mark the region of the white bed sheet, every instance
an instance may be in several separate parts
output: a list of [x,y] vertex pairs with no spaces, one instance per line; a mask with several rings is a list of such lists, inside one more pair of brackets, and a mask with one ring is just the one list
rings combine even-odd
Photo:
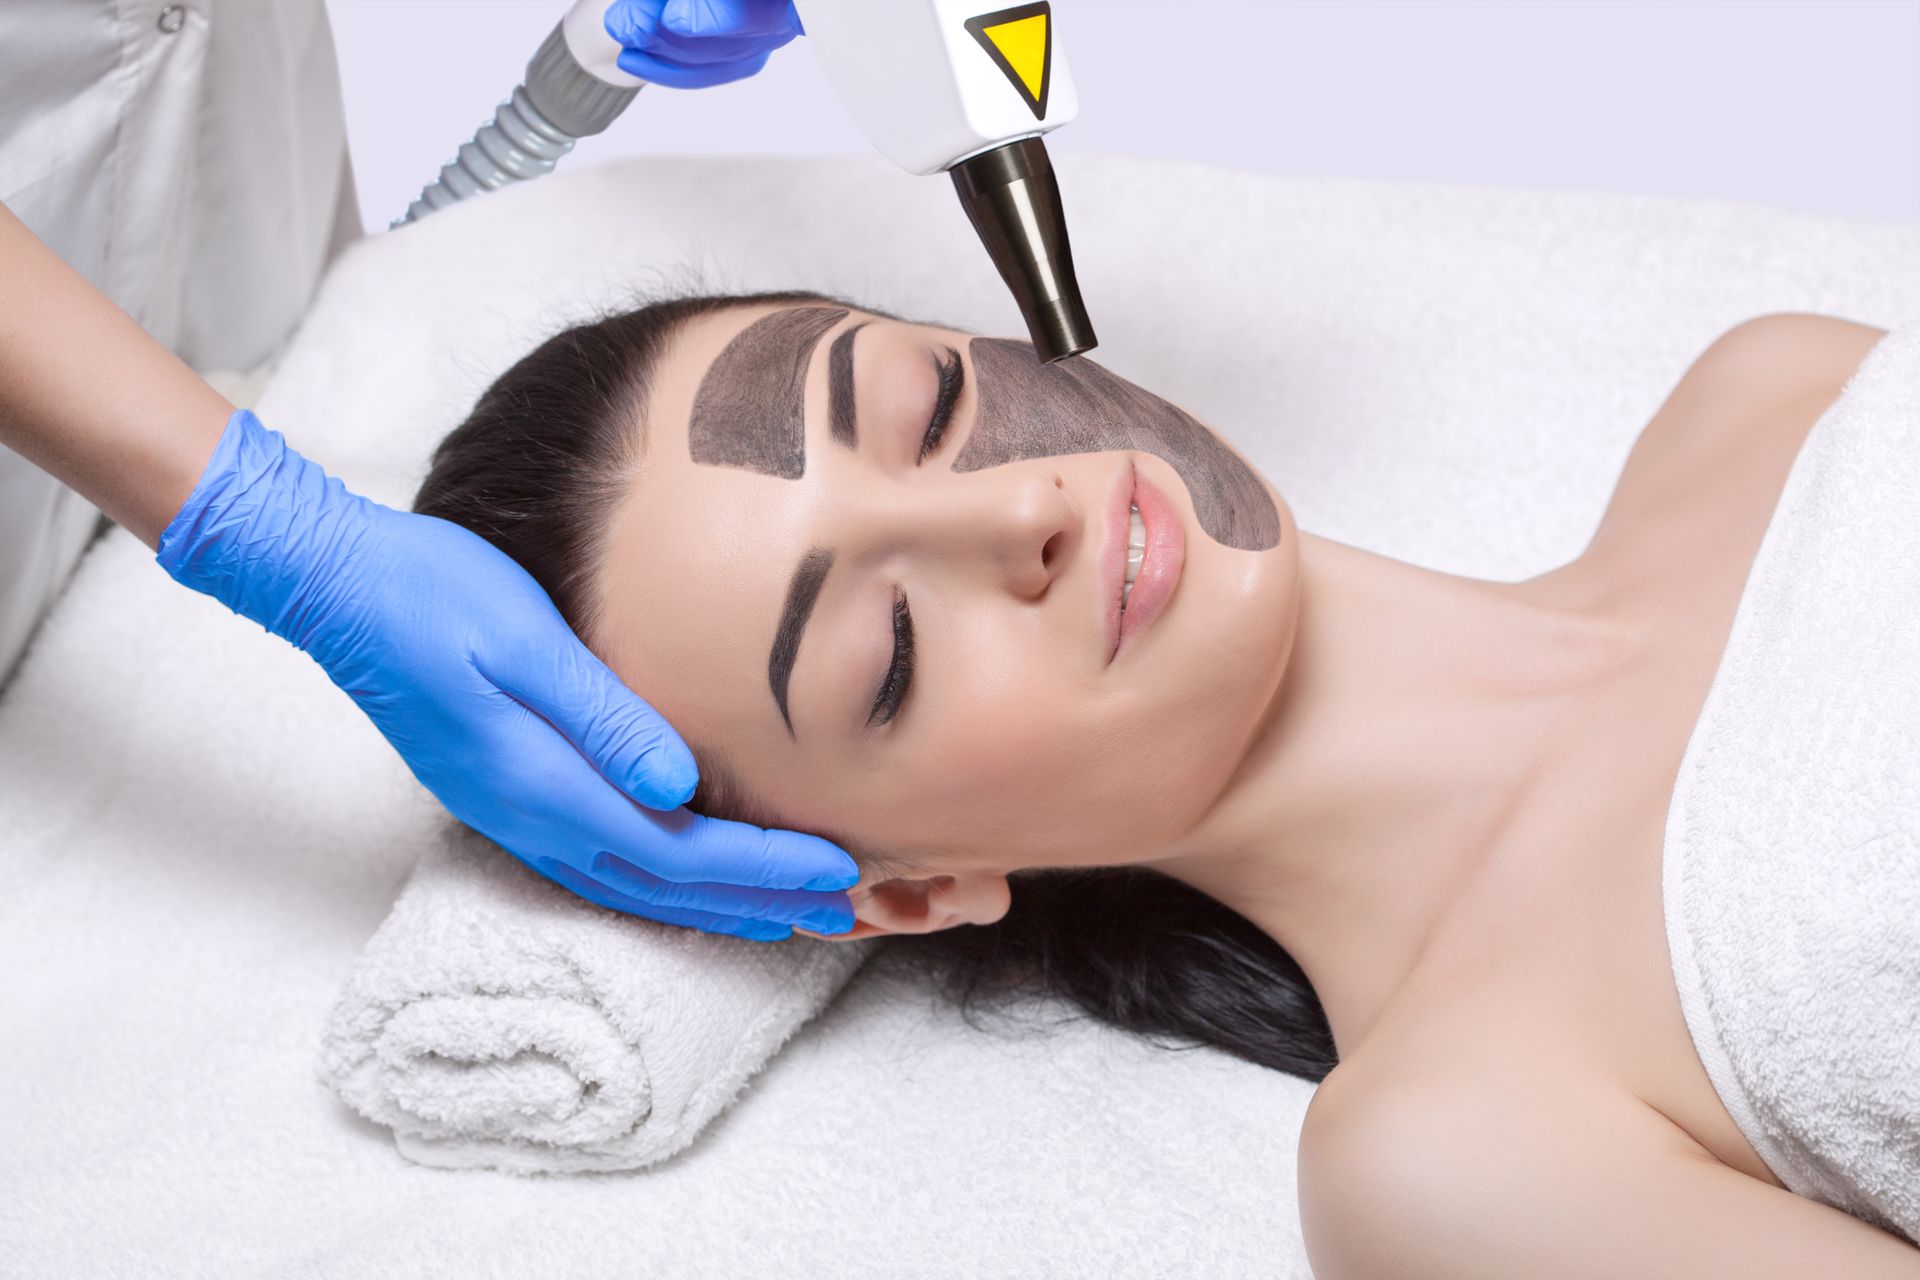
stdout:
[[[882,954],[684,1156],[640,1174],[533,1180],[414,1167],[314,1079],[317,1032],[359,948],[380,921],[438,815],[376,733],[304,656],[172,582],[121,529],[95,546],[0,706],[0,1275],[806,1275],[1307,1277],[1295,1204],[1294,1150],[1310,1087],[1210,1051],[1175,1054],[1083,1022],[1023,1036],[982,1034]],[[1278,179],[1183,164],[1066,154],[1057,161],[1101,359],[1221,428],[1274,479],[1307,530],[1452,572],[1513,580],[1560,564],[1584,548],[1634,438],[1699,349],[1739,319],[1800,308],[1893,325],[1920,284],[1920,230],[1705,202]],[[698,266],[712,288],[816,286],[923,318],[1016,335],[1019,322],[947,189],[866,160],[636,161],[561,175],[357,244],[336,267],[258,406],[263,419],[364,493],[405,506],[431,448],[492,376],[565,319]]]

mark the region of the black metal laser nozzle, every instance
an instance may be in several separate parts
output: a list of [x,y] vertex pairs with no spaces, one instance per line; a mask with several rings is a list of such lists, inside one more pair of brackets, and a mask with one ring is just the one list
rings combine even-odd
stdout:
[[1017,140],[956,163],[949,169],[964,209],[1019,306],[1039,357],[1048,364],[1091,349],[1098,345],[1076,281],[1058,186],[1043,140],[1037,136]]

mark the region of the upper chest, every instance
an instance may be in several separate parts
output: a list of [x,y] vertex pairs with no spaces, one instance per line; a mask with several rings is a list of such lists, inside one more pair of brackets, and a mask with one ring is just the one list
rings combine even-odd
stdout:
[[[1516,1096],[1573,1098],[1583,1090],[1624,1091],[1646,1104],[1653,1125],[1621,1142],[1664,1141],[1670,1149],[1699,1147],[1740,1171],[1779,1185],[1734,1124],[1701,1065],[1682,1015],[1666,937],[1661,877],[1666,818],[1683,757],[1725,650],[1746,580],[1800,446],[1839,386],[1825,394],[1724,413],[1713,399],[1676,393],[1636,444],[1608,513],[1586,554],[1556,575],[1637,621],[1648,641],[1629,675],[1571,712],[1556,760],[1542,772],[1409,983],[1395,1025],[1366,1043],[1368,1057],[1401,1070],[1513,1073]],[[1848,372],[1872,343],[1863,340]]]

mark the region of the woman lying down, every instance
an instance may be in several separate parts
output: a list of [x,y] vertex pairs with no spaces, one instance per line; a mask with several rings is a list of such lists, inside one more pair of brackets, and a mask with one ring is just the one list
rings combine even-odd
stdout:
[[1725,645],[1745,578],[1800,445],[1882,331],[1808,314],[1767,316],[1732,329],[1698,359],[1639,438],[1595,538],[1576,561],[1522,583],[1482,581],[1419,568],[1300,531],[1276,489],[1190,415],[1086,359],[1043,367],[1027,345],[899,319],[814,293],[672,299],[560,333],[504,374],[439,449],[416,506],[486,536],[531,571],[585,642],[679,729],[702,765],[696,811],[830,835],[863,863],[852,938],[919,933],[973,987],[1017,973],[1122,1028],[1181,1036],[1317,1082],[1299,1150],[1303,1226],[1316,1276],[1920,1276],[1920,1249],[1861,1219],[1787,1191],[1736,1126],[1702,1068],[1679,1008],[1661,921],[1661,837],[1677,769]]

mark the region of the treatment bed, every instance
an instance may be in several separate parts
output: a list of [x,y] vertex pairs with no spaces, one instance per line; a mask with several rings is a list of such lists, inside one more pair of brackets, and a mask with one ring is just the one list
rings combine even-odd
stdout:
[[[0,1276],[563,1276],[1308,1277],[1295,1200],[1295,1147],[1311,1086],[1209,1050],[1176,1052],[1040,1009],[1031,1029],[975,1030],[883,946],[686,1152],[640,1173],[528,1178],[408,1164],[383,1130],[352,1115],[315,1076],[320,1029],[358,955],[443,817],[375,730],[305,656],[209,599],[178,589],[131,535],[116,527],[92,547],[0,704]],[[1818,310],[1885,327],[1920,320],[1920,230],[1704,201],[1271,178],[1180,163],[1064,153],[1056,158],[1101,362],[1191,410],[1249,453],[1311,532],[1447,571],[1511,581],[1560,565],[1584,549],[1637,435],[1695,355],[1733,323],[1774,310]],[[565,321],[661,287],[817,287],[921,319],[1017,337],[1022,327],[944,187],[864,158],[636,161],[563,173],[355,243],[335,266],[256,404],[262,420],[361,493],[406,507],[431,449],[498,372]]]

